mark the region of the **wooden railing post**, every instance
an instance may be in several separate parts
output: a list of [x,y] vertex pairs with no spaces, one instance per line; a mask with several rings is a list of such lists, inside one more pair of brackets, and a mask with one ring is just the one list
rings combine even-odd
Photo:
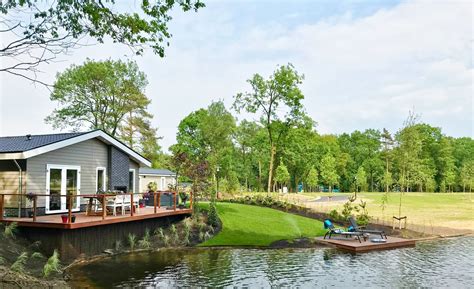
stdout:
[[153,196],[154,208],[154,212],[156,215],[157,211],[157,206],[156,193],[157,192],[153,191]]
[[106,206],[106,196],[104,193],[102,196],[102,220],[105,220],[106,214],[107,212],[106,209],[107,211]]
[[37,218],[36,220],[37,213],[36,211],[37,209],[37,196],[34,196],[33,199],[33,222],[36,222]]
[[177,198],[176,193],[177,192],[173,192],[174,204],[174,211],[176,211]]
[[72,207],[73,199],[74,195],[72,194],[71,194],[67,197],[69,198],[68,215],[68,224],[71,224],[72,214]]
[[158,200],[157,198],[158,204],[158,208],[162,207],[161,206],[161,199],[160,201],[161,197],[161,192],[158,192]]
[[193,207],[193,194],[191,190],[190,192],[190,209],[194,208]]
[[6,197],[2,194],[0,197],[0,221],[3,220],[4,210],[4,197]]
[[131,213],[131,216],[134,216],[134,209],[135,209],[133,197],[133,192],[129,195],[131,195],[131,205],[130,209]]

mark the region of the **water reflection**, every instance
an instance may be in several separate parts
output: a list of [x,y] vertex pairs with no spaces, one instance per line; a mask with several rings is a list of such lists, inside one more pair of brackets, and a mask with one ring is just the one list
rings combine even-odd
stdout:
[[472,257],[474,246],[474,236],[454,239],[420,242],[416,248],[409,248],[360,254],[353,254],[331,249],[287,249],[269,250],[247,249],[204,249],[166,250],[158,252],[118,256],[85,266],[77,267],[71,271],[73,278],[72,286],[77,287],[89,286],[102,288],[125,287],[151,288],[156,287],[198,287],[202,286],[217,287],[283,287],[287,286],[308,288],[317,286],[345,288],[399,287],[442,287],[459,288],[474,287],[474,261]]

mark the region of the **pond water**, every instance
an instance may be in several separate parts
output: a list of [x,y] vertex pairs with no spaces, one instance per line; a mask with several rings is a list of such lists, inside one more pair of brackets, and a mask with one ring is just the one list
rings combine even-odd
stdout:
[[77,266],[70,271],[72,277],[71,286],[76,287],[114,288],[121,287],[129,288],[180,287],[267,287],[271,286],[309,287],[361,288],[386,287],[412,287],[474,288],[474,237],[458,238],[419,242],[415,248],[409,248],[354,254],[328,248],[309,249],[204,249],[164,250],[151,253],[141,253],[118,256],[81,266]]

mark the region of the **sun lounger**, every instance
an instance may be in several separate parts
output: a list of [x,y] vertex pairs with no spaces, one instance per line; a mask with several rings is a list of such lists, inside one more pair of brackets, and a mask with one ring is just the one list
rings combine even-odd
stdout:
[[335,228],[332,222],[328,219],[327,218],[324,222],[324,228],[328,230],[324,236],[325,240],[327,236],[330,239],[332,235],[341,235],[347,237],[356,237],[361,244],[361,240],[360,237],[364,237],[363,238],[365,242],[366,240],[364,233],[358,232],[348,232],[341,229]]
[[354,232],[359,232],[363,233],[380,235],[381,238],[383,238],[387,239],[387,237],[384,231],[382,230],[374,230],[366,229],[365,227],[357,225],[357,222],[353,216],[349,217],[349,221]]

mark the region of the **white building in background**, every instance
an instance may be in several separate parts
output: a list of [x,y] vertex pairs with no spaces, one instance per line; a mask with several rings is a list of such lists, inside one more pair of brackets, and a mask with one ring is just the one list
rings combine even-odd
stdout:
[[166,169],[140,168],[139,173],[139,191],[144,192],[148,191],[148,184],[151,182],[156,182],[158,191],[164,191],[169,190],[169,186],[174,186],[176,183],[176,173]]

